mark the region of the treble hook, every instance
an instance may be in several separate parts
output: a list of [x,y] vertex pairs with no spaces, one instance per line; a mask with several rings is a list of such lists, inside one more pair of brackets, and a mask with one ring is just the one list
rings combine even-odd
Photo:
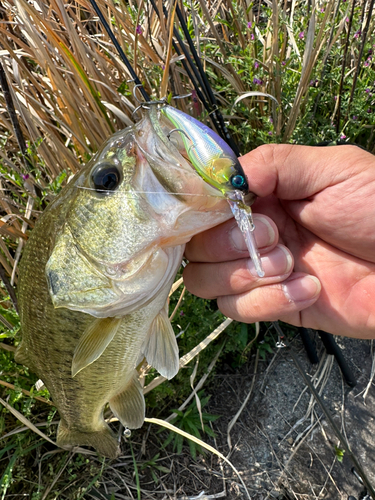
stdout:
[[[137,97],[136,92],[138,88],[143,87],[143,85],[141,84],[135,84],[132,91],[134,99],[139,103],[142,105],[146,102],[143,100],[141,100]],[[128,82],[135,81],[133,80],[129,80]]]
[[193,144],[194,144],[192,139],[191,138],[187,133],[185,130],[178,128],[174,128],[176,129],[172,129],[167,135],[167,137],[170,141],[170,137],[173,132],[179,132],[185,135],[189,141]]
[[172,97],[173,100],[179,99],[182,99],[187,98],[192,96],[192,93],[188,93],[190,94],[173,96]]

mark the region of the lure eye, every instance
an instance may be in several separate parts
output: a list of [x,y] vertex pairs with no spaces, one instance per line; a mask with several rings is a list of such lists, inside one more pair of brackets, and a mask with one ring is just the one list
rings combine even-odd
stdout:
[[93,186],[97,191],[114,191],[118,187],[121,182],[121,175],[120,171],[116,165],[111,163],[102,163],[97,166],[92,173],[91,178]]
[[236,174],[238,175],[234,175],[231,179],[231,183],[234,189],[240,189],[243,187],[247,185],[246,180],[244,177],[245,176],[240,175]]

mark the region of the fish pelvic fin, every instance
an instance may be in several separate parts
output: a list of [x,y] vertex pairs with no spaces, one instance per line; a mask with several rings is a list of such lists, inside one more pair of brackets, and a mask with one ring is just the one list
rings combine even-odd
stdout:
[[27,366],[34,371],[34,368],[32,363],[28,355],[27,350],[23,341],[21,341],[21,342],[17,348],[15,354],[15,361],[19,364],[21,364]]
[[122,320],[121,318],[100,318],[94,320],[87,328],[82,335],[76,347],[72,362],[72,378],[80,371],[92,363],[101,356],[108,345],[112,340],[117,332]]
[[172,378],[178,373],[179,367],[179,350],[174,332],[168,317],[167,304],[166,305],[155,318],[151,325],[149,334],[143,347],[143,351],[148,363],[156,369],[160,374],[168,379]]
[[130,383],[126,388],[126,389],[114,397],[109,401],[109,405],[114,414],[124,426],[134,429],[140,428],[143,425],[145,416],[145,404],[142,387],[138,379],[138,375],[135,370],[133,377]]
[[61,420],[57,432],[57,445],[64,447],[87,446],[91,446],[102,456],[113,459],[117,457],[120,453],[120,449],[119,444],[114,434],[107,424],[103,421],[101,428],[98,431],[86,432],[74,429],[69,429],[64,420]]

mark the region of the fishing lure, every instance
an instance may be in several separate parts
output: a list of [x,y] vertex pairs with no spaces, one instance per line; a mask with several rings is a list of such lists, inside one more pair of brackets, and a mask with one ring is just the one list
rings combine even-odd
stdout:
[[169,136],[174,132],[178,132],[183,142],[187,156],[199,175],[207,182],[220,191],[226,197],[238,225],[244,237],[249,253],[259,277],[263,277],[264,273],[254,235],[255,226],[253,221],[251,209],[245,202],[245,197],[249,192],[249,186],[243,170],[235,154],[228,144],[211,129],[194,118],[173,107],[166,105],[160,108],[162,113],[176,128],[170,131]]

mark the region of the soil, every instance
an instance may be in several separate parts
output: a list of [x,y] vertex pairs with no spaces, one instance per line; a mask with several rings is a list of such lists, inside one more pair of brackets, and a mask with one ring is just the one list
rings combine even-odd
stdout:
[[[228,454],[227,426],[248,394],[254,377],[255,382],[251,398],[243,410],[231,432],[232,451],[229,458],[239,472],[253,500],[276,499],[346,499],[351,495],[358,499],[365,495],[365,489],[353,471],[353,464],[346,452],[341,462],[336,458],[339,453],[334,447],[343,448],[322,411],[314,401],[288,350],[280,348],[271,360],[259,361],[257,372],[254,376],[255,358],[239,373],[220,375],[216,377],[216,394],[210,402],[209,412],[223,415],[216,425],[220,434],[216,443],[223,454]],[[292,347],[306,374],[317,377],[322,374],[322,380],[317,387],[323,398],[324,403],[340,430],[347,438],[353,453],[362,466],[371,484],[375,486],[375,384],[371,386],[365,400],[363,395],[370,378],[373,361],[370,341],[342,338],[338,338],[337,342],[357,381],[355,388],[349,387],[344,381],[337,363],[333,356],[327,355],[320,339],[315,338],[321,357],[319,365],[310,365],[300,339],[296,338]],[[226,498],[246,498],[238,479],[226,465],[225,472],[232,480],[227,483]]]

